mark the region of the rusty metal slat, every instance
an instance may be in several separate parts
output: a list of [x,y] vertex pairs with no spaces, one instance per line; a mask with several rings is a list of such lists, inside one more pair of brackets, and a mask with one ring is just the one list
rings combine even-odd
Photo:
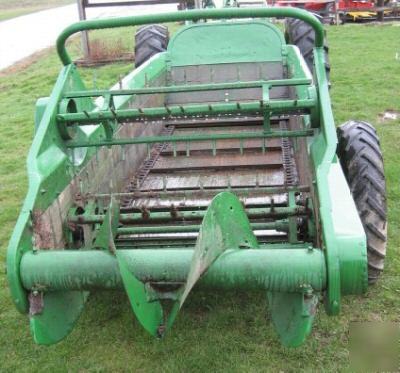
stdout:
[[[246,126],[252,123],[262,123],[264,117],[258,116],[244,116],[236,117],[228,116],[230,117],[222,116],[217,116],[215,117],[208,117],[180,118],[176,118],[172,120],[165,120],[164,123],[166,125],[173,125],[179,128],[184,128],[188,127],[209,125],[226,127],[234,125],[239,126],[243,125]],[[270,121],[276,120],[273,116]]]
[[[178,136],[182,136],[194,134],[205,133],[210,135],[224,133],[232,133],[255,132],[260,132],[260,138],[262,138],[263,124],[258,124],[260,125],[242,126],[216,127],[212,126],[206,127],[208,126],[199,127],[177,128],[175,127],[174,135]],[[272,126],[271,128],[274,130],[279,130],[279,126]]]
[[[190,153],[198,151],[203,151],[212,150],[212,144],[207,142],[191,142],[189,148],[183,143],[178,143],[176,146],[176,151],[178,155],[182,154],[186,155],[188,148]],[[225,141],[216,140],[216,150],[228,150],[237,151],[241,148],[240,144],[240,140],[234,140],[230,139]],[[263,146],[263,139],[249,139],[243,141],[243,147],[245,151],[252,150],[260,150]],[[281,140],[277,138],[273,139],[269,139],[265,140],[265,150],[276,150],[281,148]],[[169,146],[161,152],[162,155],[173,155],[173,150],[171,146]]]
[[243,155],[239,154],[222,154],[217,156],[209,155],[186,157],[160,157],[150,172],[156,172],[185,170],[214,169],[239,168],[244,168],[248,167],[255,168],[282,167],[283,160],[281,152],[272,151],[267,154],[247,154]]
[[200,171],[196,173],[186,172],[181,171],[171,175],[167,173],[159,174],[158,173],[150,174],[143,183],[140,191],[161,190],[165,189],[172,190],[208,189],[226,187],[224,188],[233,187],[251,187],[284,186],[284,174],[282,169],[266,169],[264,170],[220,170],[211,172],[207,171]]

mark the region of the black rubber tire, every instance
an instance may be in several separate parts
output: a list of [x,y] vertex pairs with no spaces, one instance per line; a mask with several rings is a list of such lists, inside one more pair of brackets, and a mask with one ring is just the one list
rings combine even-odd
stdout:
[[[303,21],[299,19],[291,18],[287,18],[285,22],[285,36],[287,43],[289,43],[297,46],[302,54],[307,65],[312,74],[314,69],[313,62],[314,59],[313,54],[313,50],[315,43],[315,33],[312,27]],[[325,36],[324,42],[325,58],[325,68],[328,81],[329,83],[330,81],[329,47]],[[322,17],[314,14],[318,18],[322,23]]]
[[375,283],[383,270],[386,252],[387,232],[387,220],[386,187],[383,160],[379,139],[373,126],[369,123],[358,121],[348,121],[342,125],[337,129],[338,139],[338,144],[337,153],[353,197],[367,237],[368,269],[368,277],[369,283]]
[[158,53],[166,51],[169,39],[169,34],[167,26],[154,24],[155,25],[146,25],[138,28],[135,34],[135,67],[139,67],[141,65],[149,59],[154,55]]

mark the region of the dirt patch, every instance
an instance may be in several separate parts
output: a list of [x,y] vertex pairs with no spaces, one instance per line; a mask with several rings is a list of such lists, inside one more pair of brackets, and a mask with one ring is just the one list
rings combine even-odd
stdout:
[[386,122],[400,119],[400,112],[398,111],[388,109],[382,113],[379,114],[379,121],[382,122]]

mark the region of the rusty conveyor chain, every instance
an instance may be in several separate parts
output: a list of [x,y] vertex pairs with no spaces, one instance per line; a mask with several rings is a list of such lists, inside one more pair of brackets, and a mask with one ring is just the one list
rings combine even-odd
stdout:
[[[138,189],[142,184],[144,180],[156,162],[159,156],[164,149],[168,147],[168,143],[156,143],[153,147],[149,156],[144,162],[132,180],[127,188],[128,193]],[[174,126],[170,125],[171,126],[164,126],[162,133],[162,135],[167,136],[172,134],[174,130]],[[121,200],[121,208],[124,208],[129,203],[129,199],[128,201],[126,197]]]
[[[290,141],[286,136],[281,139],[282,147],[283,165],[285,173],[285,185],[293,185],[297,184],[298,180],[297,172],[296,167],[294,163],[293,150]],[[287,126],[286,121],[280,121],[280,127],[282,131],[287,131]]]

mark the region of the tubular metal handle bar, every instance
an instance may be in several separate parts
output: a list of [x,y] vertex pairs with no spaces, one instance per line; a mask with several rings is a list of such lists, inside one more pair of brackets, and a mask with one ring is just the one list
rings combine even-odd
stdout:
[[174,12],[125,17],[83,21],[75,23],[63,30],[57,39],[56,45],[58,54],[63,64],[67,65],[71,63],[71,59],[66,49],[65,43],[70,36],[78,32],[89,30],[123,27],[157,23],[163,23],[183,21],[197,21],[203,19],[222,19],[245,18],[258,18],[287,17],[300,19],[310,25],[315,30],[315,48],[323,47],[324,34],[323,27],[319,20],[313,15],[305,10],[286,7],[277,7],[275,8],[249,8],[245,9],[235,8],[190,10]]

